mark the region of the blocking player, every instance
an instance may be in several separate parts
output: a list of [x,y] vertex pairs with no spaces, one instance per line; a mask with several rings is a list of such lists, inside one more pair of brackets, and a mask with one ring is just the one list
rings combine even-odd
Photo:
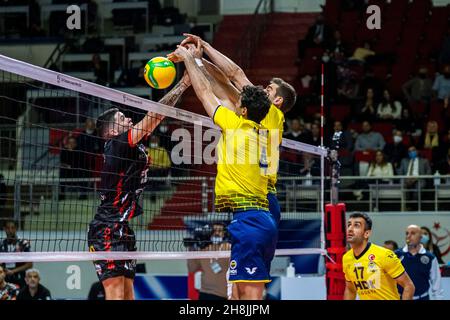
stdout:
[[[269,267],[274,255],[276,242],[276,224],[268,209],[267,192],[268,177],[265,173],[267,166],[264,149],[264,143],[259,144],[254,141],[264,141],[263,137],[266,131],[260,124],[261,120],[267,115],[271,103],[262,87],[248,86],[243,87],[236,113],[220,105],[211,88],[210,84],[190,52],[182,46],[178,46],[173,56],[184,61],[194,89],[206,112],[222,130],[222,135],[217,148],[218,155],[217,174],[215,188],[216,212],[233,212],[233,219],[228,227],[232,242],[229,280],[235,283],[241,299],[261,300],[264,289],[264,283],[270,282]],[[254,155],[258,156],[256,161],[251,160]],[[256,149],[251,147],[256,145]]]
[[[151,133],[165,117],[150,112],[138,123],[134,125],[131,119],[126,117],[119,109],[114,108],[108,110],[98,117],[97,124],[100,136],[105,139],[104,160],[101,177],[101,203],[98,208],[95,216],[89,226],[88,235],[89,251],[136,251],[136,242],[134,233],[127,221],[143,213],[138,201],[147,179],[148,159],[145,147],[140,141]],[[134,300],[133,284],[136,264],[136,260],[102,260],[94,262],[98,277],[104,287],[106,300]],[[190,84],[189,78],[186,73],[181,80],[159,102],[173,107]]]
[[343,269],[346,281],[346,286],[344,294],[344,300],[354,300],[357,293],[361,300],[399,300],[400,296],[398,292],[397,285],[403,287],[402,300],[412,300],[415,289],[414,285],[397,256],[392,251],[369,242],[372,228],[372,220],[367,214],[358,212],[350,215],[347,225],[347,241],[352,248],[343,256]]

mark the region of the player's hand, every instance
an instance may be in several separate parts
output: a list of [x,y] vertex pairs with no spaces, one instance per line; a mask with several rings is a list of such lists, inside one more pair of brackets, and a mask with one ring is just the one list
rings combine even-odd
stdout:
[[189,43],[185,45],[185,46],[195,59],[196,58],[201,59],[203,55],[203,49],[199,43],[196,45],[192,43]]
[[167,55],[167,58],[172,61],[174,62],[176,61],[178,62],[183,61],[190,56],[191,56],[191,53],[184,47],[180,45],[177,45],[177,49],[173,52]]
[[183,33],[183,37],[184,36],[187,38],[183,40],[180,45],[183,46],[184,46],[189,43],[192,43],[196,45],[204,46],[208,44],[206,41],[202,40],[199,36],[187,33]]

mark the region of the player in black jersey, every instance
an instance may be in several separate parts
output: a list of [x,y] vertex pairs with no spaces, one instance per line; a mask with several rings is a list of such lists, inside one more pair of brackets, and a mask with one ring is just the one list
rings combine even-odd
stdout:
[[[97,118],[98,133],[106,140],[104,150],[104,160],[101,177],[101,201],[94,218],[89,226],[88,235],[89,250],[93,252],[98,251],[136,251],[136,244],[134,232],[129,226],[128,221],[142,213],[142,208],[139,203],[139,199],[142,193],[147,179],[148,159],[145,148],[141,141],[146,136],[152,133],[164,117],[160,115],[150,112],[136,125],[116,108],[106,111]],[[135,260],[100,260],[94,262],[97,274],[104,287],[107,300],[134,300],[133,284],[136,262]],[[189,77],[185,74],[181,80],[158,102],[173,107],[190,84]]]

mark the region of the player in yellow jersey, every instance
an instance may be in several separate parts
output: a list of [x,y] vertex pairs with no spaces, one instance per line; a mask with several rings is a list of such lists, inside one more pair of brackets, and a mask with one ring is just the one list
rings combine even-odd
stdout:
[[270,282],[269,267],[274,255],[276,243],[276,224],[268,209],[267,192],[268,181],[266,152],[267,142],[267,131],[259,124],[267,114],[270,108],[270,102],[265,91],[261,87],[249,86],[243,87],[237,107],[236,113],[218,104],[210,84],[192,55],[186,48],[179,46],[173,55],[184,62],[193,87],[206,112],[221,129],[222,134],[217,151],[218,157],[217,174],[215,187],[216,211],[233,213],[233,219],[228,228],[231,236],[230,281],[235,282],[240,299],[262,299],[264,288],[264,283]]
[[[200,60],[209,73],[220,84],[213,86],[214,93],[222,100],[217,89],[220,85],[226,92],[231,103],[236,102],[239,93],[245,85],[253,85],[244,72],[237,64],[196,35],[188,34],[183,34],[187,37],[180,45],[186,45],[193,43],[210,57],[212,63],[204,59]],[[280,78],[273,78],[266,87],[265,90],[272,104],[270,109],[266,117],[260,122],[263,126],[270,130],[270,137],[271,141],[278,141],[278,145],[281,144],[284,128],[284,114],[291,110],[296,101],[296,94],[295,89],[291,85]],[[269,173],[268,198],[270,211],[278,225],[280,220],[280,208],[276,194],[276,187],[279,156],[279,149],[270,147],[268,150],[267,159],[272,165],[273,172]],[[229,105],[225,103],[224,105],[233,110]],[[196,56],[197,60],[202,56]]]
[[346,286],[344,294],[344,300],[355,300],[357,293],[361,300],[399,300],[400,296],[398,292],[397,285],[403,287],[402,300],[412,300],[415,290],[414,285],[397,256],[390,250],[369,242],[372,228],[372,220],[367,214],[358,212],[350,215],[347,225],[347,241],[352,248],[343,256],[343,269],[346,281]]

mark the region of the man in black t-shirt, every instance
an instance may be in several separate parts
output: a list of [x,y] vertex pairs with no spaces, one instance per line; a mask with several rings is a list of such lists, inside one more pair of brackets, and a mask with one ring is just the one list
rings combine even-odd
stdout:
[[[100,136],[106,140],[104,148],[104,161],[101,176],[100,195],[101,201],[94,218],[89,226],[88,237],[88,243],[90,252],[103,251],[136,251],[136,242],[134,233],[127,221],[143,213],[140,203],[140,197],[147,181],[147,174],[149,161],[146,152],[146,148],[140,141],[151,133],[165,117],[150,112],[135,126],[130,119],[117,109],[109,109],[97,118],[97,126]],[[136,260],[100,260],[94,262],[98,277],[102,283],[105,290],[106,300],[134,300],[133,283],[136,270]],[[166,105],[174,106],[182,94],[190,85],[190,81],[186,73],[179,83],[158,102]]]
[[40,284],[40,272],[36,269],[27,269],[25,279],[27,285],[21,289],[17,297],[17,300],[51,300],[51,293],[47,288]]

